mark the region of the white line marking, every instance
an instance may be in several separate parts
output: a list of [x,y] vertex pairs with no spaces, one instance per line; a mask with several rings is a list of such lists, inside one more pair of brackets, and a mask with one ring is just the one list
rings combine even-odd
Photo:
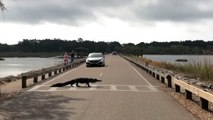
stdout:
[[128,88],[134,91],[138,91],[138,90],[135,86],[131,85],[127,86],[130,87]]
[[90,87],[89,90],[96,90],[98,88],[94,87]]
[[34,91],[40,87],[41,87],[41,85],[37,85],[39,86],[36,86],[26,91]]
[[126,61],[131,68],[143,79],[144,79],[144,81],[151,87],[155,87],[149,82],[148,81],[148,80],[139,73],[130,63]]
[[57,87],[51,87],[51,88],[46,91],[56,91],[57,89]]
[[102,77],[103,73],[100,73],[100,77]]
[[117,90],[117,89],[115,85],[110,85],[110,89],[114,91]]
[[[39,88],[43,86],[46,87],[50,87],[50,85],[42,85],[36,86],[33,88],[27,91],[87,91],[91,90],[96,91],[103,91],[101,90],[108,91],[106,90],[111,91],[142,91],[140,90],[135,87],[148,87],[149,89],[150,90],[144,90],[146,91],[159,91],[155,88],[160,86],[155,86],[139,85],[121,85],[105,84],[91,84],[91,87],[89,88],[83,88],[83,89],[80,87],[75,86],[77,85],[73,85],[73,87],[69,86],[64,90],[58,90],[57,87],[52,87],[47,90],[39,90]],[[117,87],[119,86],[125,86],[129,88],[129,90],[119,90]],[[108,86],[109,88],[107,89],[99,88],[99,86]],[[143,91],[144,91],[143,89],[142,92]]]
[[88,89],[91,90],[96,90],[97,89],[97,85],[92,84],[90,88]]
[[153,86],[146,86],[153,91],[159,91]]
[[71,87],[67,90],[77,90],[77,87]]

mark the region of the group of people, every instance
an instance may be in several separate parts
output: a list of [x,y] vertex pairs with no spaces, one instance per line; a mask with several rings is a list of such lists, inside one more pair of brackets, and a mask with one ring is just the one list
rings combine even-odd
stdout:
[[73,50],[70,54],[70,56],[66,51],[64,54],[64,65],[67,65],[69,63],[69,59],[70,59],[70,63],[73,63],[74,61],[75,54]]

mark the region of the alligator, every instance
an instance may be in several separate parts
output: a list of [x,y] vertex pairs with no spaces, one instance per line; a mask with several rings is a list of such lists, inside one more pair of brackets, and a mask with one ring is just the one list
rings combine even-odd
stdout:
[[70,80],[63,83],[57,83],[52,85],[51,87],[63,87],[67,85],[71,85],[73,88],[73,86],[75,83],[77,87],[81,87],[79,86],[79,82],[81,84],[85,84],[89,87],[91,87],[89,83],[93,83],[100,82],[103,80],[99,80],[95,78],[75,78],[77,79]]

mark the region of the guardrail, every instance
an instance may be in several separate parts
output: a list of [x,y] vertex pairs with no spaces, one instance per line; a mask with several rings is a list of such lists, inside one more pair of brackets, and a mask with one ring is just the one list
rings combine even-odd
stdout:
[[161,71],[152,67],[149,67],[148,65],[140,63],[137,62],[124,56],[120,56],[122,57],[139,67],[158,80],[162,81],[160,82],[166,84],[170,88],[174,88],[175,90],[175,92],[180,93],[182,89],[183,90],[185,94],[185,98],[193,101],[192,96],[193,95],[199,97],[199,103],[202,109],[209,110],[209,102],[213,103],[213,94],[212,94],[208,92],[203,89],[194,86],[189,84],[183,80],[180,80],[174,77],[171,73],[166,73],[168,72]]
[[59,74],[75,67],[85,62],[85,59],[81,59],[83,60],[78,60],[78,61],[67,65],[63,65],[59,67],[57,67],[53,69],[46,71],[45,71],[41,74],[36,74],[36,73],[33,75],[22,75],[22,88],[27,88],[27,81],[31,79],[32,80],[33,78],[33,84],[35,84],[39,82],[39,76],[41,81],[42,81],[47,79],[51,77],[53,77]]

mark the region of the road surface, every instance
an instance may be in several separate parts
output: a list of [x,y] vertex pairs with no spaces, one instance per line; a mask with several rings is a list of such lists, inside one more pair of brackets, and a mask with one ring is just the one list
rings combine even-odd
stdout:
[[[106,67],[91,67],[87,68],[85,64],[64,73],[54,78],[44,82],[26,90],[16,97],[0,104],[0,119],[11,120],[11,119],[18,120],[50,120],[48,119],[55,120],[196,120],[197,118],[185,108],[164,92],[161,89],[163,85],[159,82],[141,70],[117,55],[106,55]],[[91,88],[85,87],[82,83],[80,88],[68,86],[59,88],[50,86],[56,83],[60,83],[80,77],[89,78],[96,78],[102,80],[102,82],[94,84],[93,83]]]

